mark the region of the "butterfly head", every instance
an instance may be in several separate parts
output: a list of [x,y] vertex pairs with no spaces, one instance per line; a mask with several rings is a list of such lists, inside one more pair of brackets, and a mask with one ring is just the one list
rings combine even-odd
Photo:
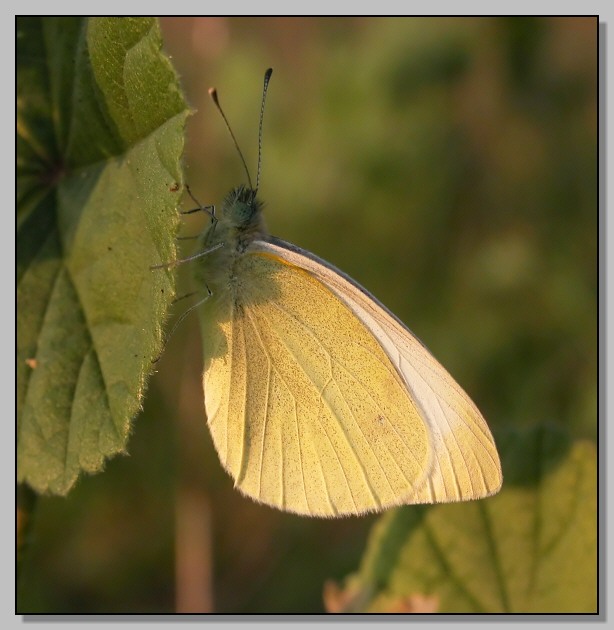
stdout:
[[257,197],[257,191],[245,185],[241,185],[231,190],[224,200],[222,211],[223,219],[229,224],[240,230],[259,224],[263,205]]

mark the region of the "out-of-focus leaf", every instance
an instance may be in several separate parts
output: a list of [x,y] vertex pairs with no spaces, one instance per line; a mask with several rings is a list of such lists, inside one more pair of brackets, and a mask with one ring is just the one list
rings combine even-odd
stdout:
[[[572,444],[559,429],[539,428],[519,433],[510,433],[498,438],[504,475],[503,490],[496,496],[475,502],[445,505],[405,507],[386,513],[373,530],[360,570],[346,581],[344,592],[333,592],[332,605],[342,602],[341,610],[392,612],[404,604],[407,613],[414,602],[426,602],[439,612],[591,613],[597,611],[596,500],[596,451],[593,442],[582,441]],[[331,598],[331,587],[326,595]]]
[[163,52],[157,20],[146,18],[20,18],[17,23],[18,103],[18,255],[17,266],[18,296],[17,367],[18,397],[18,478],[39,492],[66,494],[82,472],[99,472],[106,458],[125,450],[131,421],[141,406],[146,377],[152,370],[152,359],[160,351],[162,324],[175,287],[171,272],[151,272],[150,265],[175,258],[176,208],[182,189],[180,162],[187,109],[174,71]]

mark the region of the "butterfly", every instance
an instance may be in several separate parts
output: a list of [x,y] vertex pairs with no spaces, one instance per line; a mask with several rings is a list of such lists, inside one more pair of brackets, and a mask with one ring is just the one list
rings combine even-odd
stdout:
[[471,399],[411,331],[370,293],[331,264],[313,254],[267,233],[258,196],[261,159],[260,152],[264,104],[272,69],[265,73],[260,121],[258,177],[254,188],[242,155],[214,90],[209,91],[224,119],[245,166],[249,184],[236,187],[226,197],[218,216],[212,206],[205,208],[212,218],[200,241],[196,278],[209,292],[199,311],[204,355],[204,390],[207,421],[219,458],[239,491],[259,502],[297,514],[321,517],[335,517],[381,511],[396,505],[471,500],[493,495],[501,488],[502,476],[499,456],[488,425]]

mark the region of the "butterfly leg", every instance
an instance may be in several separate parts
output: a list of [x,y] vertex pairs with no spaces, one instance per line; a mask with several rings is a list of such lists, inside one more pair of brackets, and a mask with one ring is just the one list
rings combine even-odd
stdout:
[[187,262],[189,262],[203,256],[207,255],[212,252],[217,250],[224,246],[224,242],[221,242],[210,248],[204,250],[186,258],[180,259],[173,261],[156,265],[150,266],[150,270],[155,270],[165,268],[171,268]]
[[[211,297],[212,293],[208,286],[205,286],[208,294],[203,298],[191,306],[185,311],[182,314],[177,320],[163,342],[162,348],[158,356],[152,360],[152,363],[157,363],[161,357],[169,340],[178,327],[191,312],[200,306]],[[193,292],[184,295],[176,299],[173,303],[197,293],[198,292]]]
[[[215,205],[212,204],[204,206],[198,201],[192,193],[188,185],[186,184],[185,188],[191,198],[197,206],[196,208],[180,212],[180,214],[186,215],[203,211],[211,217],[211,222],[213,225],[213,231],[217,224],[218,220],[215,214]],[[177,240],[191,240],[199,238],[200,235],[195,235],[193,236],[185,236],[177,237]]]
[[212,221],[213,222],[217,223],[217,219],[215,213],[215,205],[209,205],[203,206],[195,197],[192,193],[188,185],[186,184],[185,188],[188,194],[197,207],[193,209],[185,211],[181,211],[181,214],[190,214],[201,211],[204,212],[210,216]]

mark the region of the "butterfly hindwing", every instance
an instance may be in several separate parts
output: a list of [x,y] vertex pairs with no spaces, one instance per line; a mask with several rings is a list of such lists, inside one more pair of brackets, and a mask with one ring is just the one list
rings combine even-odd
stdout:
[[232,287],[219,302],[204,306],[203,335],[205,350],[205,402],[210,429],[220,458],[242,492],[264,503],[302,514],[332,516],[378,510],[403,502],[425,483],[430,459],[427,429],[399,374],[375,337],[342,300],[314,275],[277,254],[253,248],[238,260]]

